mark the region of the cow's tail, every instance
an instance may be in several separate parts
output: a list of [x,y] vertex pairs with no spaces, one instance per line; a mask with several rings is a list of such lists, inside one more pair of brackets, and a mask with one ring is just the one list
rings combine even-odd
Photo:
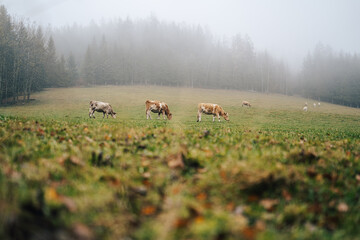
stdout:
[[149,110],[149,106],[151,102],[150,100],[146,100],[145,105],[145,111],[147,115],[147,111]]

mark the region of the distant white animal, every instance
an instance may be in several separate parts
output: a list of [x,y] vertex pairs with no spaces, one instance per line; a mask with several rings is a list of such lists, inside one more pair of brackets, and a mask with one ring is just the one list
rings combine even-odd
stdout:
[[308,106],[308,104],[309,103],[305,102],[305,106]]
[[318,102],[318,106],[320,106],[320,102]]
[[303,111],[307,112],[308,108],[309,107],[305,106],[303,107]]
[[313,106],[316,107],[316,103],[313,103]]
[[103,118],[104,118],[106,114],[107,118],[108,118],[109,113],[113,118],[116,118],[116,112],[114,112],[110,104],[105,102],[97,101],[92,100],[91,102],[90,100],[89,117],[91,118],[95,118],[94,114],[95,110],[97,112],[102,112],[103,114]]
[[251,107],[251,106],[250,102],[246,101],[243,101],[242,103],[242,107],[245,106]]

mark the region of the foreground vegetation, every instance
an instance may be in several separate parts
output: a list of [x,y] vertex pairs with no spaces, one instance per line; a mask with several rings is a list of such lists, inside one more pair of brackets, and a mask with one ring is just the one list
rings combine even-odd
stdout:
[[[359,110],[322,103],[320,107],[310,109],[306,113],[301,110],[305,100],[300,98],[232,91],[137,87],[105,87],[97,88],[50,89],[34,96],[37,100],[30,104],[0,109],[0,239],[353,239],[359,235],[360,205],[358,196],[360,192],[360,135]],[[217,102],[230,114],[230,122],[211,122],[212,118],[204,116],[201,123],[196,123],[196,107],[198,102]],[[145,119],[144,103],[147,98],[167,101],[174,117],[171,121],[155,120],[149,121]],[[92,99],[109,101],[118,115],[118,119],[103,119],[98,112],[96,120],[87,117],[88,103]],[[245,99],[251,101],[254,107],[242,108],[240,102]]]

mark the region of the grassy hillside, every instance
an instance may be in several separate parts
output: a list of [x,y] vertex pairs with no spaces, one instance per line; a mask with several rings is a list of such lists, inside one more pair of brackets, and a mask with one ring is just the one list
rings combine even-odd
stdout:
[[[360,110],[322,103],[320,107],[313,108],[310,103],[309,112],[303,112],[302,108],[306,100],[301,98],[234,91],[152,87],[119,87],[109,86],[97,88],[50,89],[35,95],[31,104],[0,108],[0,239],[7,239],[126,239],[353,239],[360,234],[356,224],[360,219],[360,205],[358,197],[360,193]],[[197,106],[198,102],[211,102],[221,104],[230,115],[230,121],[212,122],[212,117],[203,115],[203,122],[196,123]],[[144,103],[146,99],[162,100],[168,103],[173,116],[171,121],[157,120],[154,113],[152,121],[146,120]],[[100,100],[110,102],[117,114],[117,119],[102,119],[102,114],[95,112],[96,119],[88,119],[88,105],[90,100]],[[242,100],[247,100],[254,104],[252,108],[241,107]]]

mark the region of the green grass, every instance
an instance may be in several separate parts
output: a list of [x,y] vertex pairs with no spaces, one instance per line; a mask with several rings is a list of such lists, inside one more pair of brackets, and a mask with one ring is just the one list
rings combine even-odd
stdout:
[[[37,99],[30,104],[0,108],[0,239],[38,239],[42,238],[53,239],[228,239],[355,239],[360,233],[357,227],[360,217],[360,131],[360,110],[324,103],[318,108],[310,107],[308,112],[302,112],[302,106],[306,100],[311,107],[311,101],[302,98],[234,91],[152,87],[108,87],[95,88],[50,89],[32,96]],[[196,123],[197,106],[198,102],[211,102],[220,104],[230,115],[230,121],[212,122],[212,116],[203,116],[203,122]],[[155,113],[152,120],[146,120],[144,103],[146,99],[161,100],[167,102],[173,115],[172,121],[157,120]],[[90,99],[110,102],[117,114],[117,119],[102,119],[102,114],[95,112],[96,119],[88,119],[88,107]],[[252,102],[253,108],[240,107],[243,99]]]

